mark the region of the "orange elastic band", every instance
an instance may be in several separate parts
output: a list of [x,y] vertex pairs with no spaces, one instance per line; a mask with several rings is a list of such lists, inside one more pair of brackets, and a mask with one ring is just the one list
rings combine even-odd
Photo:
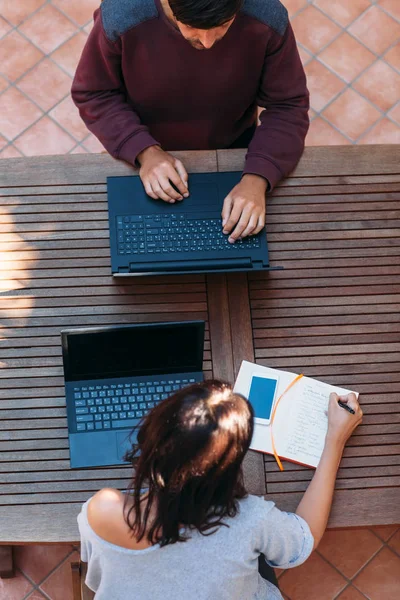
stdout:
[[273,431],[273,424],[277,408],[281,400],[284,396],[303,376],[303,374],[298,374],[295,378],[287,387],[279,397],[277,400],[272,414],[270,427],[272,448],[274,456],[279,467],[280,471],[284,471],[281,461],[277,453],[274,440]]

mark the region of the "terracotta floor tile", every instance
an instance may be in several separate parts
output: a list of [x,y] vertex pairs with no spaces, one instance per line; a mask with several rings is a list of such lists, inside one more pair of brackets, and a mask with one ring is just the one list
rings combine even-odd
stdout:
[[394,550],[400,555],[400,528],[393,537],[391,537],[388,543],[390,547]]
[[351,142],[323,119],[321,117],[317,117],[311,121],[310,127],[306,139],[306,146],[312,146],[337,145],[349,145]]
[[318,554],[314,553],[303,565],[294,569],[290,569],[285,572],[279,580],[280,589],[294,600],[331,600],[347,585],[347,581],[334,569],[323,560]]
[[70,545],[44,545],[36,544],[25,546],[16,546],[14,550],[14,560],[19,569],[29,577],[33,581],[37,584],[44,580],[48,573],[56,567],[71,551]]
[[27,598],[26,600],[47,600],[47,597],[43,595],[40,591],[36,590],[34,590]]
[[41,50],[47,54],[52,52],[76,32],[77,27],[59,11],[50,4],[47,4],[21,25],[20,30],[36,44]]
[[102,144],[99,141],[94,135],[90,134],[88,138],[84,140],[82,144],[84,148],[90,152],[91,153],[105,153],[106,151]]
[[317,60],[312,60],[305,68],[310,96],[310,102],[313,109],[319,112],[341,92],[345,86],[344,82],[331,72]]
[[352,578],[382,546],[382,542],[371,532],[367,529],[349,530],[331,530],[326,531],[317,550],[344,575],[348,578]]
[[387,48],[393,44],[400,35],[400,24],[376,6],[373,6],[354,23],[350,26],[349,31],[375,52],[379,54],[383,53]]
[[78,110],[74,104],[70,95],[68,95],[65,99],[52,110],[49,114],[54,119],[78,141],[82,140],[88,135],[88,131],[79,114]]
[[6,19],[16,26],[18,25],[42,5],[44,4],[45,0],[0,0],[0,13]]
[[74,146],[76,142],[73,139],[51,120],[47,117],[44,117],[30,128],[15,141],[13,144],[27,156],[63,154],[68,153]]
[[26,94],[45,111],[49,110],[70,92],[72,81],[70,77],[49,59],[45,59],[36,66],[25,76],[18,82],[18,88]]
[[83,0],[52,0],[53,5],[59,8],[69,17],[73,20],[80,26],[85,25],[92,17],[94,12],[99,6],[99,0]]
[[8,141],[9,140],[6,140],[0,133],[0,151],[4,149],[3,148],[7,145]]
[[388,113],[388,117],[389,116],[393,119],[400,125],[400,103],[399,103]]
[[388,119],[385,118],[380,121],[364,136],[360,139],[358,143],[363,144],[400,144],[400,127]]
[[400,71],[400,43],[394,46],[386,53],[384,57],[385,59],[388,63],[399,71]]
[[312,60],[313,56],[313,55],[301,46],[298,46],[298,48],[299,54],[303,64],[303,66],[305,65]]
[[[4,36],[5,34],[9,32],[12,27],[11,26],[7,21],[0,16],[0,34],[0,38]],[[1,16],[1,7],[0,9],[0,14]]]
[[0,130],[4,136],[10,140],[14,139],[18,135],[25,129],[40,117],[42,113],[39,109],[16,89],[11,87],[0,96]]
[[77,146],[69,153],[74,154],[84,154],[89,153],[81,146]]
[[4,78],[0,76],[0,93],[4,91],[9,85],[9,82]]
[[343,591],[336,599],[337,600],[365,600],[365,596],[358,591],[357,589],[352,586],[350,586]]
[[387,541],[395,532],[398,528],[398,526],[396,525],[389,525],[387,526],[375,526],[371,528],[382,540]]
[[304,8],[307,4],[307,0],[283,0],[282,2],[287,9],[289,14],[289,16],[291,19],[293,15],[301,9]]
[[20,157],[23,155],[12,145],[8,145],[7,147],[3,149],[0,153],[0,159],[5,158],[11,158]]
[[32,67],[44,56],[40,51],[16,31],[14,30],[0,40],[0,59],[1,71],[9,80],[14,81],[23,75],[26,71]]
[[384,111],[391,109],[400,99],[400,75],[383,61],[379,60],[372,65],[352,86]]
[[378,4],[384,9],[390,13],[393,16],[399,20],[400,20],[400,5],[399,0],[379,0]]
[[356,578],[353,582],[355,586],[371,600],[398,600],[400,587],[400,558],[387,548],[383,548],[378,554]]
[[343,26],[347,26],[358,17],[367,9],[371,6],[370,1],[368,0],[314,0],[313,4],[318,7]]
[[321,61],[332,69],[336,73],[349,83],[365,69],[375,60],[375,55],[364,47],[364,46],[347,33],[344,33],[324,50],[318,57]]
[[51,55],[52,59],[56,61],[61,67],[73,77],[84,46],[87,40],[87,35],[81,32],[71,38]]
[[88,34],[90,33],[93,27],[93,20],[84,27],[84,31]]
[[53,600],[72,600],[72,580],[70,563],[73,562],[79,561],[80,558],[78,553],[75,552],[39,587]]
[[381,113],[354,91],[349,89],[330,105],[324,112],[324,116],[340,130],[346,134],[352,139],[355,140],[360,136],[380,118]]
[[293,26],[296,37],[300,43],[313,53],[317,52],[331,41],[340,32],[340,28],[313,6],[311,5],[293,19]]
[[22,600],[33,588],[32,584],[23,576],[23,574],[17,571],[15,577],[10,579],[0,579],[0,598],[7,600]]

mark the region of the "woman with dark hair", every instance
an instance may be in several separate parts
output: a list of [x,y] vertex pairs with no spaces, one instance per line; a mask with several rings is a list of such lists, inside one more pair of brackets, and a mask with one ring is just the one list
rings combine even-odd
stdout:
[[191,386],[179,391],[156,406],[141,423],[136,442],[126,457],[134,467],[133,481],[126,495],[114,489],[103,489],[85,503],[78,518],[81,537],[82,560],[88,563],[86,583],[94,591],[96,600],[282,600],[271,567],[292,568],[304,562],[321,539],[328,519],[336,475],[345,443],[362,418],[362,413],[354,394],[341,399],[356,411],[353,415],[339,407],[337,395],[332,394],[329,407],[326,443],[319,467],[295,514],[279,511],[273,503],[247,493],[243,482],[242,463],[253,435],[253,410],[246,398],[234,393],[229,385],[214,380]]

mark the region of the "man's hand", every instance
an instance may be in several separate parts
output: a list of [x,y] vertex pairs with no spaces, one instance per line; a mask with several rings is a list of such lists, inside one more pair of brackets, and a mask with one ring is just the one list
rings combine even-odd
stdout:
[[[141,166],[139,174],[147,194],[154,199],[161,199],[167,202],[173,203],[177,200],[181,201],[185,197],[189,197],[188,186],[188,175],[182,162],[163,150],[158,146],[151,146],[143,151],[138,155],[137,159]],[[179,192],[177,192],[171,184],[172,182]]]
[[265,207],[266,203],[265,196],[267,188],[267,181],[263,178],[256,175],[246,174],[225,199],[222,212],[223,233],[229,234],[229,242],[233,243],[238,239],[257,234],[265,226]]

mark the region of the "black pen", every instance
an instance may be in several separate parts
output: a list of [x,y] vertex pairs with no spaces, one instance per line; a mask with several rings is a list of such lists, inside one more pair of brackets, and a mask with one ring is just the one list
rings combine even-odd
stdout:
[[339,400],[338,403],[340,407],[344,409],[350,413],[354,415],[355,413],[355,412],[352,408],[347,405],[349,404],[344,403]]

